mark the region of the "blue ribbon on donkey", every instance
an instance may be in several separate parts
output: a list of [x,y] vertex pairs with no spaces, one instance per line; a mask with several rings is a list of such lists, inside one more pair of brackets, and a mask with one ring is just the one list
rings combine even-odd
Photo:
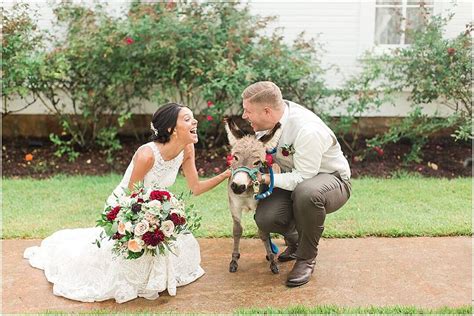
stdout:
[[[269,163],[268,168],[269,168],[270,182],[268,190],[266,192],[259,194],[255,196],[255,199],[260,200],[261,200],[268,197],[269,196],[273,193],[274,185],[274,175],[272,167],[271,163],[270,165]],[[269,235],[269,241],[271,249],[273,254],[277,254],[279,250],[277,246],[271,241],[271,237]],[[276,153],[277,149],[273,148],[274,149],[267,150],[266,153],[272,155]]]

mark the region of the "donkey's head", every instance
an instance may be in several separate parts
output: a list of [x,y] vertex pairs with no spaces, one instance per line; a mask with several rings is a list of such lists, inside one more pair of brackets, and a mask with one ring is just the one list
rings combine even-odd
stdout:
[[249,134],[240,129],[232,118],[226,118],[225,122],[225,126],[229,142],[232,148],[231,153],[232,158],[230,161],[230,165],[232,172],[231,183],[230,187],[235,194],[241,194],[252,188],[257,176],[259,169],[263,167],[266,160],[266,150],[276,147],[279,138],[281,134],[281,126],[279,122],[275,127],[258,140],[253,134]]

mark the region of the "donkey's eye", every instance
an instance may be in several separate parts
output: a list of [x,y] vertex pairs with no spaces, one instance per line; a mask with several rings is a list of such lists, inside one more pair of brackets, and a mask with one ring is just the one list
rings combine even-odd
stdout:
[[255,161],[253,165],[256,166],[258,166],[260,163],[260,161]]
[[238,161],[238,157],[234,155],[233,158],[235,161]]

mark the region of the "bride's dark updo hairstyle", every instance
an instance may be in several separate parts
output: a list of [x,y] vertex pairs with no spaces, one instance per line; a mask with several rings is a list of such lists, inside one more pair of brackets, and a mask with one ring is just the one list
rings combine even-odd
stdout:
[[178,116],[180,111],[184,106],[176,103],[167,103],[159,108],[153,115],[151,124],[152,132],[151,140],[164,144],[170,141],[171,135],[176,127],[177,123]]

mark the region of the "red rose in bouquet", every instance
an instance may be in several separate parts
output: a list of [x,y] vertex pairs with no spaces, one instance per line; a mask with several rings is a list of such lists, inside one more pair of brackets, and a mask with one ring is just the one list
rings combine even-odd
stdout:
[[111,221],[115,220],[115,219],[121,208],[120,206],[117,206],[113,208],[106,216],[109,221]]
[[161,202],[166,201],[164,200],[169,201],[171,198],[171,196],[169,192],[160,190],[155,190],[150,193],[150,200],[157,200]]
[[176,213],[171,213],[170,215],[170,219],[173,223],[173,224],[177,226],[180,225],[184,225],[186,223],[186,219],[183,217]]

